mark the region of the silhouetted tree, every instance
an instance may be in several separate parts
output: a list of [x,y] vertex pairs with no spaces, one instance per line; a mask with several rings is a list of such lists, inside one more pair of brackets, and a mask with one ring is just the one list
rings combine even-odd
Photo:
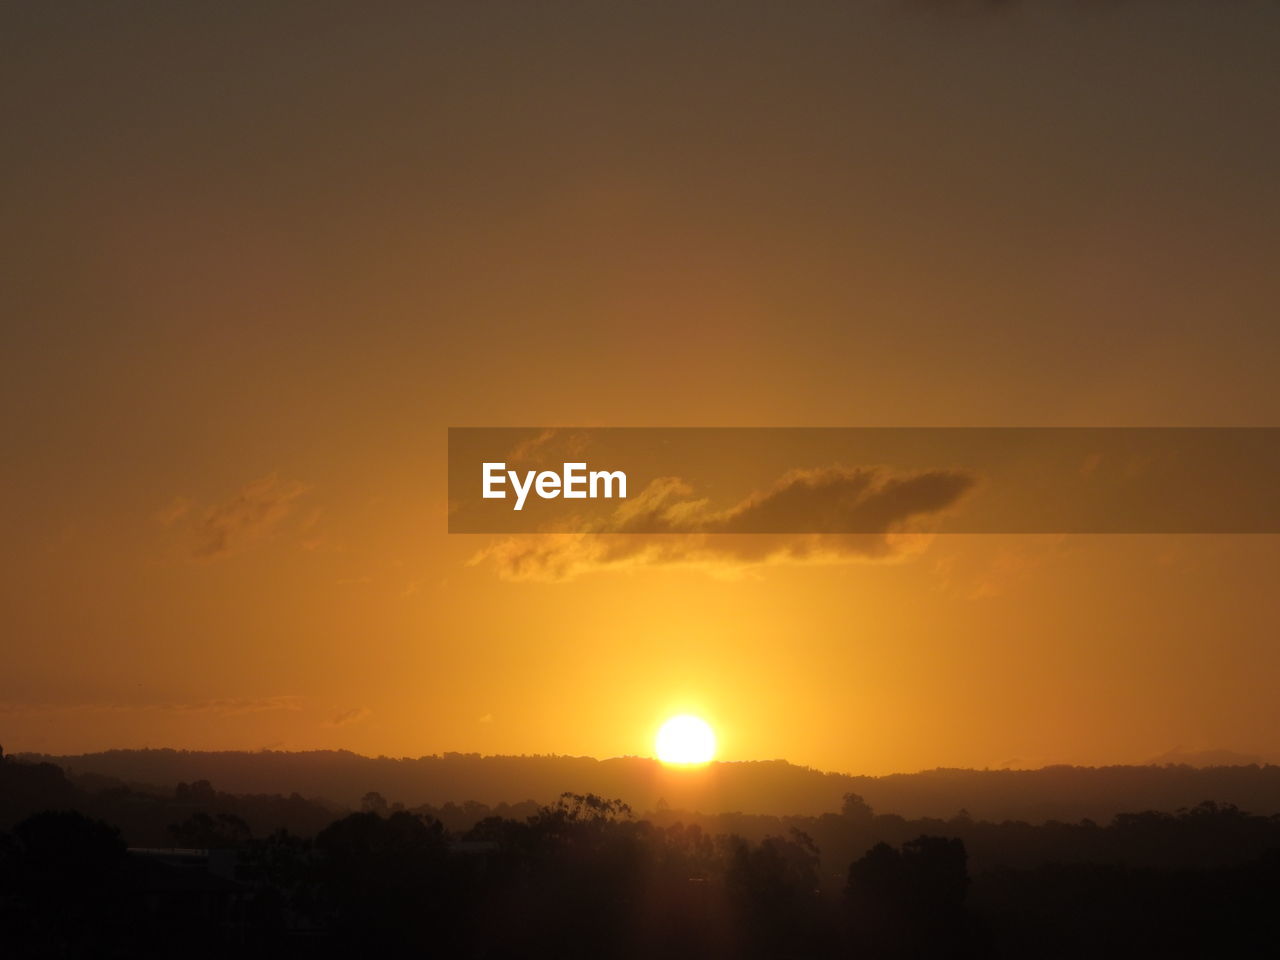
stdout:
[[180,782],[176,785],[174,797],[180,803],[205,804],[212,804],[217,800],[217,794],[209,780],[202,779],[192,783]]
[[849,867],[847,891],[853,940],[874,956],[960,956],[972,952],[964,903],[969,884],[966,849],[960,839],[923,835],[902,845],[901,851],[881,842]]
[[314,845],[321,858],[316,863],[318,919],[328,924],[343,944],[393,952],[421,950],[447,939],[448,929],[458,916],[454,899],[460,891],[452,886],[447,875],[448,846],[441,824],[403,811],[385,817],[362,811],[336,821],[317,836]]
[[170,825],[169,834],[175,846],[189,848],[222,849],[243,847],[251,838],[252,834],[247,823],[241,817],[228,813],[219,813],[213,816],[203,812],[196,812],[180,823]]
[[874,816],[872,808],[861,796],[855,793],[846,793],[843,797],[841,809],[841,816],[852,822],[865,824],[870,822]]
[[736,917],[751,951],[772,956],[803,945],[814,930],[818,893],[817,867],[820,854],[809,836],[794,830],[790,838],[768,837],[755,847],[736,837],[729,838],[725,882]]
[[126,878],[126,847],[117,830],[105,823],[68,810],[38,813],[17,824],[2,849],[0,868],[0,900],[21,906],[14,914],[16,921],[6,933],[6,939],[16,946],[15,955],[22,955],[22,943],[33,953],[76,956],[117,939],[114,933],[129,919],[121,898]]

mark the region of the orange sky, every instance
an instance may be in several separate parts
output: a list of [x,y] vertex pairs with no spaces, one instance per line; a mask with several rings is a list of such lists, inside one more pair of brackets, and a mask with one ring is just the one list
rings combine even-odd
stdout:
[[477,557],[487,539],[445,534],[448,425],[1278,425],[1280,80],[1274,51],[1280,8],[1264,2],[950,4],[885,0],[866,4],[520,4],[255,5],[250,9],[64,4],[7,9],[0,17],[3,377],[0,741],[6,749],[75,752],[113,747],[344,748],[370,753],[649,753],[658,722],[675,711],[706,715],[728,759],[773,758],[868,774],[928,767],[1140,762],[1171,749],[1225,748],[1279,760],[1277,537],[943,537],[905,561],[743,569],[646,565],[555,582],[512,582]]

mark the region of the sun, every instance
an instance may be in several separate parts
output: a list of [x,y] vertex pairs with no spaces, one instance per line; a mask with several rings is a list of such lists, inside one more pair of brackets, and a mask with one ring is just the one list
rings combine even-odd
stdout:
[[691,715],[677,715],[666,721],[657,733],[655,748],[659,760],[666,764],[695,765],[708,763],[714,758],[716,747],[716,737],[710,726],[701,718]]

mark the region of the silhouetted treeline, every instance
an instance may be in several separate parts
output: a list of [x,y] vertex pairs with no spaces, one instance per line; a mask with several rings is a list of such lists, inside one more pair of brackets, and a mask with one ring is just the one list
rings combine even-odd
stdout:
[[[1264,956],[1274,949],[1275,904],[1280,901],[1280,819],[1208,802],[1175,813],[1122,814],[1110,823],[988,823],[962,815],[942,822],[876,813],[856,794],[845,797],[840,812],[816,817],[691,819],[668,810],[638,818],[623,801],[566,793],[554,804],[495,812],[476,803],[441,810],[470,824],[461,830],[422,810],[408,811],[370,791],[360,811],[333,816],[312,833],[280,828],[291,814],[320,815],[321,806],[232,797],[196,780],[161,803],[117,785],[106,789],[154,815],[172,814],[161,849],[146,849],[101,816],[62,808],[28,813],[0,834],[0,955],[20,957],[314,956],[445,957],[887,957]],[[52,766],[24,764],[0,760],[0,793],[7,812],[24,803],[76,804],[91,795]],[[254,826],[234,808],[267,817]],[[754,836],[723,828],[736,823],[751,826]]]
[[71,757],[26,756],[22,759],[54,762],[74,776],[97,773],[129,784],[149,784],[168,790],[180,782],[207,780],[234,794],[300,794],[355,808],[369,790],[410,806],[472,801],[493,805],[533,800],[547,804],[565,790],[622,798],[636,810],[652,810],[664,801],[674,808],[716,813],[737,811],[777,815],[817,815],[838,809],[845,793],[858,793],[876,808],[908,817],[950,817],[963,807],[977,819],[1041,821],[1092,819],[1104,823],[1120,812],[1151,809],[1174,810],[1211,798],[1262,813],[1280,812],[1280,765],[1250,765],[1197,768],[1188,765],[1088,767],[1056,766],[1035,770],[939,770],[875,777],[826,773],[781,761],[716,763],[695,771],[672,769],[645,758],[500,757],[460,754],[415,758],[371,758],[344,751],[284,752],[196,752],[165,750],[125,750]]
[[[812,837],[822,852],[823,885],[828,885],[844,865],[880,842],[898,846],[924,833],[956,837],[964,841],[972,866],[981,870],[999,866],[1028,867],[1048,862],[1113,862],[1144,866],[1188,865],[1203,866],[1238,864],[1257,856],[1260,851],[1280,847],[1280,817],[1249,814],[1232,805],[1208,801],[1171,813],[1151,811],[1116,815],[1108,825],[1086,820],[1070,823],[1055,821],[1039,824],[1008,820],[997,823],[974,819],[963,810],[951,818],[906,818],[893,814],[876,814],[862,798],[851,794],[845,799],[841,812],[818,816],[712,815],[668,809],[645,812],[643,817],[661,828],[677,824],[695,826],[709,834],[737,835],[752,842],[798,832]],[[473,804],[416,807],[411,811],[440,821],[448,828],[461,833],[489,814],[489,807]],[[528,803],[501,808],[500,816],[527,815],[537,805]]]
[[[297,795],[236,795],[216,791],[207,779],[180,783],[170,789],[129,786],[110,778],[92,775],[70,779],[60,767],[50,763],[26,763],[0,755],[0,829],[6,829],[33,813],[48,810],[75,810],[92,818],[105,820],[117,828],[132,846],[162,847],[176,844],[172,826],[196,814],[214,817],[231,817],[242,822],[250,832],[261,835],[281,827],[303,835],[312,835],[327,826],[344,808]],[[207,847],[220,844],[193,841],[175,845]]]
[[[962,838],[974,869],[1035,866],[1047,862],[1101,862],[1151,866],[1239,864],[1280,843],[1280,818],[1246,814],[1230,804],[1205,804],[1187,808],[1183,814],[1152,812],[1118,815],[1105,825],[1089,820],[1036,824],[1012,820],[994,822],[974,818],[963,810],[948,818],[906,818],[893,813],[876,813],[862,798],[852,793],[841,799],[837,814],[779,816],[733,813],[709,815],[662,806],[639,815],[658,826],[694,825],[709,835],[737,835],[753,843],[798,831],[812,837],[823,854],[819,866],[822,885],[829,888],[849,862],[880,842],[898,846],[924,833]],[[73,809],[115,825],[132,847],[234,847],[237,835],[263,836],[279,828],[309,839],[349,809],[295,795],[238,795],[216,790],[206,779],[180,783],[171,790],[128,786],[99,776],[68,777],[55,765],[26,763],[8,758],[0,766],[0,829],[9,827],[30,814],[49,809]],[[542,807],[532,800],[492,806],[474,801],[410,807],[367,790],[355,808],[385,815],[402,809],[439,822],[456,837],[488,818],[525,821]]]

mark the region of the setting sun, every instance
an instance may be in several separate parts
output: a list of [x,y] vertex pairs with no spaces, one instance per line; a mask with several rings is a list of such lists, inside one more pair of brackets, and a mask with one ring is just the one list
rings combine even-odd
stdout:
[[716,737],[710,726],[701,718],[690,715],[678,715],[666,721],[658,732],[655,743],[656,754],[663,763],[686,765],[709,763],[714,757],[716,749]]

